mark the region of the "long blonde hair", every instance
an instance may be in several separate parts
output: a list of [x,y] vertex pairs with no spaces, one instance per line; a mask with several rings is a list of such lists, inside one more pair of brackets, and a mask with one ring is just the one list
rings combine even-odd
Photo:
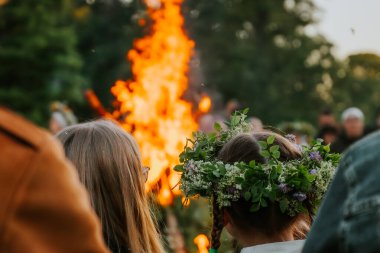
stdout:
[[109,247],[115,252],[122,252],[128,250],[134,253],[164,253],[158,234],[155,221],[150,211],[144,188],[144,178],[142,165],[138,147],[133,137],[111,121],[101,120],[67,127],[56,135],[63,145],[66,155],[73,163],[78,171],[80,179],[89,192],[91,202],[102,224],[104,238]]

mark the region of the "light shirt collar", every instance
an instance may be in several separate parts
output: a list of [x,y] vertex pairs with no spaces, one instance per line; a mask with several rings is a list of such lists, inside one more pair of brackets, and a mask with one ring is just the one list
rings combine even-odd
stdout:
[[292,241],[289,241],[272,243],[264,244],[248,247],[242,249],[240,253],[300,253],[302,250],[305,240],[296,240]]

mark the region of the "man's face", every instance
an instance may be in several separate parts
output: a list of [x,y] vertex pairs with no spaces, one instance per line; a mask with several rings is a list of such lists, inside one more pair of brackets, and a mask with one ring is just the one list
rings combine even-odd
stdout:
[[324,144],[329,144],[333,143],[336,139],[337,138],[337,134],[331,133],[327,133],[323,136]]
[[362,136],[364,131],[364,126],[363,121],[355,117],[349,117],[343,122],[343,126],[346,133],[349,138],[358,138]]
[[331,125],[335,125],[335,119],[333,115],[328,115],[322,114],[320,115],[319,116],[319,125],[322,126]]

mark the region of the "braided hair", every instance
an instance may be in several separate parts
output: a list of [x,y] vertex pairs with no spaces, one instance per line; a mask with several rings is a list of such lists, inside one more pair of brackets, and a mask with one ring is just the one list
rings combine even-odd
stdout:
[[220,237],[224,226],[223,219],[223,210],[219,208],[219,207],[216,201],[216,197],[214,193],[212,200],[213,223],[212,227],[211,238],[211,248],[217,250],[220,246],[221,245],[220,241]]

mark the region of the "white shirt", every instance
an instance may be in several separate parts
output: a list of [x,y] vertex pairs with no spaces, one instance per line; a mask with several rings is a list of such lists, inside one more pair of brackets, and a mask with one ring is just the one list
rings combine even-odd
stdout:
[[293,240],[295,241],[290,241],[271,243],[259,245],[243,248],[240,253],[301,253],[305,240]]

